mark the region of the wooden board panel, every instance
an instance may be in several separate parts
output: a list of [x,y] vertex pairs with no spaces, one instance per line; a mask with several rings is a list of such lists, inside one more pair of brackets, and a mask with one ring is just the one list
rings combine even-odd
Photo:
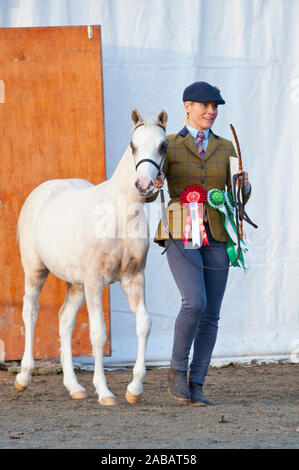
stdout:
[[[16,236],[16,229],[19,212],[28,194],[43,181],[58,178],[83,178],[97,184],[105,180],[105,158],[102,77],[101,36],[100,26],[92,26],[93,37],[89,38],[87,26],[75,27],[0,28],[0,225],[0,361],[5,348],[5,360],[22,358],[24,343],[24,330],[21,314],[24,291],[23,273]],[[40,310],[35,332],[34,358],[59,358],[58,311],[65,297],[65,283],[50,275],[40,296]],[[73,356],[87,356],[91,354],[87,311],[85,303],[78,315],[73,337]],[[104,290],[103,304],[108,335],[105,351],[106,356],[111,354],[109,287]]]

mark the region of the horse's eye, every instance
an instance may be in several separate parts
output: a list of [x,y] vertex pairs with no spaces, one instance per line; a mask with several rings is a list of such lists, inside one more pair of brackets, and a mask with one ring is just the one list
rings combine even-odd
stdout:
[[132,150],[132,151],[136,150],[136,148],[133,143],[134,142],[130,141],[130,146]]
[[162,142],[160,146],[160,153],[164,154],[165,153],[166,153],[168,145],[167,142]]

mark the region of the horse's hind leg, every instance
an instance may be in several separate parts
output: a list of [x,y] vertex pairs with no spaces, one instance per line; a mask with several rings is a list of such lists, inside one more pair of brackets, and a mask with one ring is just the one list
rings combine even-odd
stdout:
[[33,345],[34,329],[37,318],[39,306],[38,301],[42,288],[49,272],[47,268],[44,267],[40,269],[36,269],[25,272],[25,294],[23,298],[23,305],[22,316],[25,327],[25,348],[21,364],[21,370],[19,374],[17,374],[15,382],[15,388],[19,391],[24,391],[31,382],[31,374],[34,367],[33,352]]
[[65,386],[70,393],[71,397],[77,399],[86,398],[86,391],[77,381],[73,368],[72,359],[72,334],[77,313],[84,301],[84,290],[83,286],[73,284],[67,284],[67,291],[64,303],[61,308],[59,314],[59,331],[61,343],[61,360],[64,378],[63,382]]
[[140,399],[143,389],[143,380],[146,374],[145,361],[145,357],[148,337],[151,329],[151,320],[146,310],[144,296],[144,273],[141,272],[132,278],[123,278],[121,284],[123,289],[127,296],[130,307],[136,316],[136,330],[138,338],[138,345],[137,356],[133,371],[133,381],[127,386],[126,397],[127,401],[132,404],[136,404]]

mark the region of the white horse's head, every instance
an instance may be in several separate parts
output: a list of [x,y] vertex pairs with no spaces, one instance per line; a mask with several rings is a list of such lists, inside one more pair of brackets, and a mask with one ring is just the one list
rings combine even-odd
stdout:
[[136,171],[136,178],[135,185],[140,194],[148,196],[152,193],[155,187],[155,181],[157,176],[162,168],[167,147],[167,141],[165,136],[166,130],[165,126],[168,118],[167,113],[162,109],[158,115],[157,121],[151,120],[143,120],[137,110],[133,109],[131,113],[131,118],[135,127],[133,136],[130,143],[134,160]]

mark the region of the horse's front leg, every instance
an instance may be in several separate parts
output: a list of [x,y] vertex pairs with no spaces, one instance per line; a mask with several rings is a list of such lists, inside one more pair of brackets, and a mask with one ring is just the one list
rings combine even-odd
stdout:
[[91,275],[85,280],[84,284],[85,294],[89,317],[90,329],[90,337],[93,350],[93,354],[95,359],[95,365],[93,383],[99,398],[99,403],[102,405],[115,405],[116,401],[115,397],[108,387],[106,381],[103,364],[104,347],[107,338],[107,334],[102,305],[102,300],[103,282],[98,280],[98,275]]
[[148,338],[151,330],[151,319],[148,314],[145,306],[144,291],[144,274],[142,271],[132,278],[123,278],[121,284],[123,289],[127,296],[130,307],[136,316],[136,329],[138,340],[137,356],[133,371],[133,381],[128,385],[126,393],[126,398],[128,402],[134,404],[139,402],[143,389],[143,380],[146,374],[145,361],[145,357]]

